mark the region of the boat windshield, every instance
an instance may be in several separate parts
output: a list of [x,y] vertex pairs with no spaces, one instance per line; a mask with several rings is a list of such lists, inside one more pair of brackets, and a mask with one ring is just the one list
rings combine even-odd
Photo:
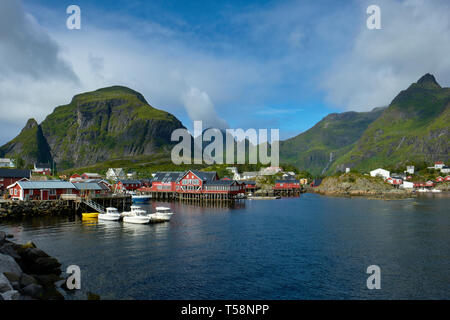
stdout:
[[156,207],[156,211],[162,213],[168,213],[172,210],[170,208],[164,207]]

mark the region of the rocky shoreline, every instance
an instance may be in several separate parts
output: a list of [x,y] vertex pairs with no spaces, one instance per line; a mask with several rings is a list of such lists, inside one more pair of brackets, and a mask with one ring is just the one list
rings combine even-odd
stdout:
[[384,199],[388,200],[393,199],[404,199],[418,196],[410,190],[400,189],[384,182],[381,178],[375,177],[365,176],[353,173],[349,173],[336,176],[326,177],[318,187],[314,188],[309,191],[316,193],[329,196],[346,197],[363,197],[373,199]]
[[31,242],[21,245],[8,240],[13,237],[0,231],[0,300],[64,300],[64,296],[59,290],[60,285],[64,283],[64,278],[61,277],[61,265],[57,260],[38,248]]
[[0,220],[5,219],[12,219],[25,217],[48,216],[70,216],[75,215],[75,211],[68,203],[64,201],[59,200],[57,201],[14,201],[0,202]]

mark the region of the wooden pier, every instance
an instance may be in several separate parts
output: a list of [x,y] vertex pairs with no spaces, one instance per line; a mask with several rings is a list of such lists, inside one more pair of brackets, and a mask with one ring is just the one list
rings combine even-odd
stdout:
[[91,197],[80,197],[76,195],[69,194],[61,195],[60,199],[67,202],[76,212],[88,212],[93,210],[90,206],[85,203],[85,200],[89,200],[94,202],[104,208],[111,207],[117,208],[120,211],[129,211],[132,204],[132,199],[131,195],[107,195]]

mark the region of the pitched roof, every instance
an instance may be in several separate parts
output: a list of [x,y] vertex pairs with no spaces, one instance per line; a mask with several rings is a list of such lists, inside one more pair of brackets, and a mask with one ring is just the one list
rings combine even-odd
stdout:
[[47,180],[45,181],[18,181],[17,184],[23,189],[74,189],[75,187],[73,183],[65,181],[57,180]]
[[215,171],[205,171],[193,170],[189,170],[197,176],[204,181],[212,181],[216,180],[217,174],[217,172]]
[[214,180],[212,181],[208,181],[204,184],[207,186],[216,186],[214,185],[223,186],[228,186],[233,184],[237,181],[231,180]]
[[31,173],[30,175],[30,170],[11,169],[0,169],[0,177],[7,178],[28,178],[29,180]]
[[166,183],[175,182],[183,176],[184,176],[184,172],[180,172],[176,171],[177,172],[159,172],[155,173],[155,175],[151,180],[151,182],[161,182]]
[[75,183],[73,184],[77,190],[102,190],[107,189],[107,187],[98,183],[93,183],[81,182],[79,183]]
[[142,183],[138,180],[126,180],[125,180],[122,179],[117,182],[121,182],[123,184],[140,184]]
[[275,183],[299,183],[299,180],[292,179],[289,179],[285,180],[276,180]]

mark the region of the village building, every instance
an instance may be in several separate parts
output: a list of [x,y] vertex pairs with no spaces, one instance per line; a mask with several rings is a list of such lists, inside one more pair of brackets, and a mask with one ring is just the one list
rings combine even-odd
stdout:
[[83,173],[81,176],[81,178],[86,180],[89,179],[102,179],[102,176],[100,174],[96,173]]
[[72,184],[74,185],[76,191],[75,193],[82,197],[92,197],[98,195],[105,195],[109,193],[110,193],[110,189],[105,184],[98,182],[77,182]]
[[243,172],[241,176],[241,180],[255,179],[259,176],[259,172]]
[[415,166],[411,165],[410,165],[406,167],[406,173],[410,174],[414,174],[415,170]]
[[84,179],[80,176],[82,175],[76,174],[74,174],[70,176],[69,179],[70,182],[82,181]]
[[445,174],[450,173],[450,167],[448,166],[444,166],[440,169],[441,173]]
[[447,182],[450,181],[450,175],[448,175],[443,179]]
[[122,168],[109,168],[106,173],[106,179],[108,180],[117,181],[121,179],[125,179],[126,177],[126,176]]
[[18,181],[24,179],[30,179],[31,174],[30,170],[10,169],[4,169],[0,168],[0,193],[2,193],[6,190],[8,186],[13,184]]
[[301,178],[299,181],[301,185],[307,185],[308,183],[308,179],[306,178]]
[[436,178],[436,182],[444,182],[444,177],[440,176]]
[[0,158],[0,168],[14,168],[15,166],[14,161],[12,159],[6,158]]
[[257,190],[258,188],[256,182],[252,180],[245,180],[240,182],[243,183],[246,192],[253,192]]
[[233,175],[232,179],[235,180],[241,180],[241,175],[239,174],[238,169],[237,167],[227,167],[226,170],[230,171]]
[[375,177],[381,177],[385,179],[388,179],[390,176],[390,171],[380,168],[370,171],[370,176]]
[[280,167],[276,167],[272,166],[270,167],[262,168],[260,171],[260,175],[264,176],[267,175],[274,175],[278,173],[283,171],[284,170]]
[[46,163],[34,163],[34,170],[33,168],[32,172],[38,174],[47,175],[45,176],[51,175],[52,172],[50,164]]
[[386,179],[386,182],[393,185],[398,186],[402,185],[403,183],[403,179],[396,177],[390,177]]
[[123,179],[125,180],[119,180],[114,186],[114,190],[115,188],[116,192],[120,192],[133,191],[138,189],[142,187],[142,185],[140,181],[138,180],[127,180]]
[[410,189],[414,188],[414,183],[412,182],[407,181],[403,181],[402,185],[400,186],[405,189]]
[[438,162],[435,162],[434,167],[435,170],[440,170],[445,166],[444,162],[440,161],[436,161]]
[[69,182],[57,180],[39,181],[30,181],[20,180],[11,185],[8,186],[9,193],[12,199],[20,200],[24,201],[31,200],[57,200],[63,194],[69,194],[76,193],[75,185]]
[[275,182],[275,186],[272,188],[275,190],[287,190],[300,189],[300,182],[301,181],[292,179],[293,180],[276,180]]

